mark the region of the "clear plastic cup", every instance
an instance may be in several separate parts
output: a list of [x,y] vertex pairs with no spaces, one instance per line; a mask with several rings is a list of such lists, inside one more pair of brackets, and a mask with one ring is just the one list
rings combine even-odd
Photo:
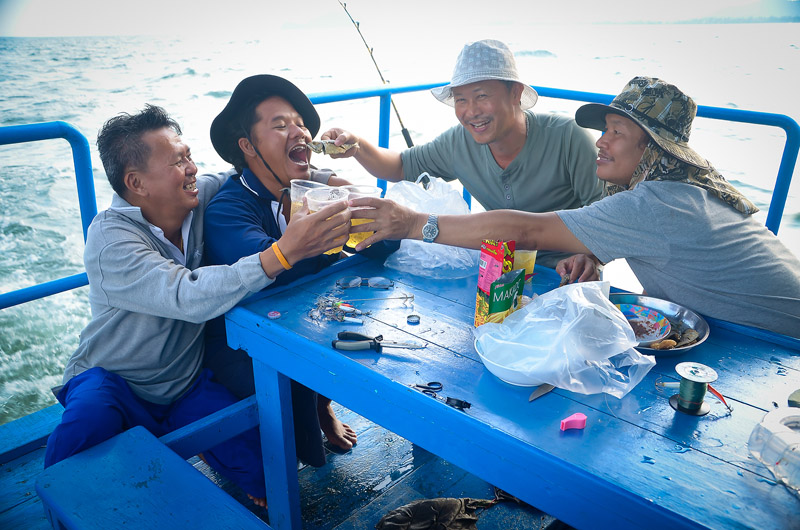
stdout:
[[514,263],[515,269],[525,268],[525,281],[530,281],[532,277],[537,254],[537,250],[515,250]]
[[800,408],[794,407],[779,407],[768,412],[754,428],[749,438],[748,447],[751,454],[769,469],[777,480],[793,490],[796,495],[800,496]]
[[[324,187],[319,187],[308,190],[305,195],[310,213],[314,213],[331,204],[342,201],[348,200],[350,195],[350,191],[342,187],[332,187],[326,186]],[[337,247],[329,250],[323,254],[336,254],[342,251],[343,245]]]
[[[368,185],[348,185],[343,187],[349,190],[350,194],[348,198],[352,199],[366,197],[373,197],[380,198],[383,190],[380,187]],[[357,233],[351,233],[347,243],[349,247],[354,248],[359,243],[371,236],[375,232],[361,232]],[[351,226],[373,222],[369,219],[351,219]],[[370,209],[367,207],[351,208],[352,210],[363,209]]]
[[319,182],[301,179],[291,179],[290,196],[291,204],[290,217],[294,215],[302,206],[302,199],[306,192],[311,189],[329,187],[328,185]]

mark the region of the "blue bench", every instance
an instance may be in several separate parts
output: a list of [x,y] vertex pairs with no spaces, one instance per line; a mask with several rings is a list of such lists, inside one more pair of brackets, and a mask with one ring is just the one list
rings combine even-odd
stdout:
[[123,527],[135,528],[250,529],[266,530],[268,526],[143,427],[135,427],[96,446],[62,461],[44,470],[36,481],[36,488],[50,522],[55,529],[103,529]]

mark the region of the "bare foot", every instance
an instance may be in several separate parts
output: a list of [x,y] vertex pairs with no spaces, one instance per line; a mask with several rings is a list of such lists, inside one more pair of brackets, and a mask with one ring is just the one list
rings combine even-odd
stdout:
[[336,417],[331,405],[331,400],[322,396],[318,396],[318,404],[317,409],[321,428],[330,443],[346,451],[351,449],[357,441],[357,436],[354,430],[348,425],[343,423]]
[[266,498],[257,498],[249,494],[247,494],[250,499],[258,506],[262,507],[266,509],[267,505]]
[[[266,498],[257,498],[247,493],[248,498],[249,498],[258,506],[262,507],[266,509],[267,507],[267,503]],[[198,453],[198,457],[205,463],[208,465],[208,463],[206,459],[202,453]]]

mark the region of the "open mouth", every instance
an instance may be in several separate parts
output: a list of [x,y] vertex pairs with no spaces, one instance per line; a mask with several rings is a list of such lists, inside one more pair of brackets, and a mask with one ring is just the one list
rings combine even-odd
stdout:
[[192,192],[197,190],[196,184],[196,180],[191,182],[183,186],[183,190]]
[[288,156],[290,160],[296,164],[305,166],[308,165],[309,159],[309,147],[305,144],[298,144],[289,150]]
[[486,120],[478,121],[474,121],[470,122],[470,126],[474,129],[479,130],[486,128],[489,124],[491,120]]

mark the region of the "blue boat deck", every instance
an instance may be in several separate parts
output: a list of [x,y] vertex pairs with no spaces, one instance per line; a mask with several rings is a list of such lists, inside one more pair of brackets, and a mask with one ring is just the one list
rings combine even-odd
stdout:
[[[344,454],[328,452],[328,463],[320,468],[305,466],[299,473],[302,504],[303,527],[312,530],[339,530],[372,529],[387,512],[415,500],[442,497],[466,497],[490,499],[495,495],[492,486],[387,430],[344,408],[334,405],[338,416],[356,430],[360,441],[353,450]],[[7,530],[18,529],[35,530],[51,528],[35,490],[35,479],[43,469],[44,445],[40,442],[24,453],[0,465],[0,528]],[[560,522],[538,510],[511,502],[503,502],[479,515],[479,526],[482,530],[499,529],[538,529],[562,527]],[[214,472],[195,456],[188,461],[260,518],[266,519],[266,510],[254,505],[241,490]],[[60,416],[61,408],[57,405],[19,421],[38,423],[43,430]],[[5,434],[31,430],[21,428],[13,422],[0,427],[0,442],[9,442]],[[12,447],[0,447],[0,453]]]
[[[298,472],[303,529],[371,529],[387,512],[418,499],[442,497],[494,498],[493,486],[353,412],[339,407],[336,413],[356,430],[360,441],[355,449],[345,454],[330,454],[327,464],[320,468],[305,467]],[[724,369],[736,396],[727,398],[741,403],[746,417],[736,426],[738,438],[711,423],[709,428],[720,441],[721,450],[709,449],[700,441],[692,439],[693,428],[675,432],[687,418],[671,422],[676,413],[663,404],[646,420],[642,420],[639,409],[605,407],[619,425],[630,431],[639,428],[646,437],[663,436],[661,442],[684,447],[694,462],[748,458],[740,441],[763,413],[775,406],[769,396],[790,384],[795,385],[799,368],[796,343],[771,356],[769,348],[761,345],[755,355],[750,344],[763,338],[749,330],[743,340],[742,330],[717,322],[712,347],[725,353],[710,350],[704,358]],[[61,406],[55,405],[0,427],[0,529],[28,529],[51,528],[35,488],[36,479],[43,470],[44,443],[61,416]],[[72,146],[84,234],[97,211],[88,141],[78,130],[63,121],[19,126],[0,127],[0,145],[65,137]],[[700,117],[778,127],[786,131],[786,141],[766,222],[767,227],[777,234],[800,146],[800,126],[787,116],[702,106],[697,110]],[[506,501],[481,514],[478,525],[482,530],[564,528],[563,524],[533,508]],[[373,90],[311,95],[315,104],[363,98],[380,98],[379,146],[388,147],[391,95],[428,89],[443,83],[402,87],[388,86]],[[80,273],[0,295],[1,309],[87,285],[86,273]],[[188,460],[263,520],[266,514],[233,485],[220,478],[195,457]],[[541,96],[607,104],[610,95],[535,87]],[[761,483],[774,484],[760,465],[749,461],[736,476],[747,475],[749,482],[740,487],[758,489]],[[589,488],[585,494],[599,505],[586,526],[600,526],[603,513],[613,513],[617,507],[596,499],[596,490]],[[772,496],[785,503],[776,514],[797,525],[797,505],[784,500],[787,494],[779,489]],[[599,397],[584,398],[586,409],[600,410]],[[674,487],[669,476],[662,477],[671,483],[655,498],[669,498]],[[647,403],[654,401],[653,390],[642,388],[638,394]],[[536,468],[525,468],[524,481],[533,489],[544,490],[526,474]],[[684,479],[697,469],[685,463]],[[576,507],[570,499],[563,517]],[[671,362],[666,362],[661,371],[672,368]],[[550,396],[566,404],[564,396]],[[481,461],[492,472],[498,468]],[[561,410],[552,410],[550,416],[560,415]],[[398,424],[394,429],[402,433],[404,427]],[[442,306],[436,301],[428,303],[433,307]],[[777,368],[779,378],[771,377]]]

